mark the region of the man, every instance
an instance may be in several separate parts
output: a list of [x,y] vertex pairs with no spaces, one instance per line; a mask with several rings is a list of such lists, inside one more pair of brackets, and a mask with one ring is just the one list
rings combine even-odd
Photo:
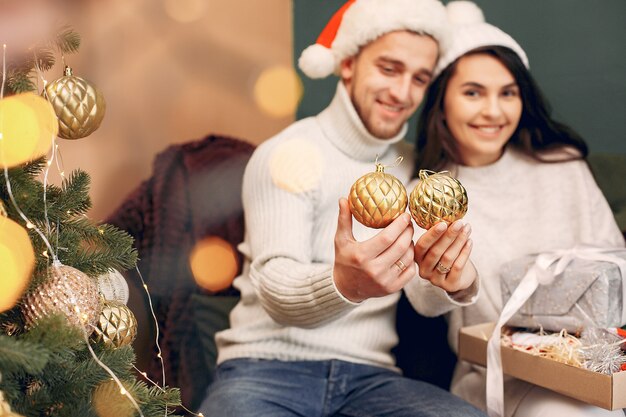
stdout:
[[[243,273],[233,284],[241,291],[241,300],[231,314],[231,328],[216,335],[219,353],[216,377],[200,410],[207,416],[384,416],[463,416],[484,415],[476,409],[437,387],[400,376],[390,351],[397,342],[394,323],[396,305],[403,287],[410,298],[414,291],[431,291],[434,299],[460,305],[473,303],[477,290],[474,267],[466,268],[468,255],[467,234],[455,226],[430,229],[413,246],[413,228],[407,212],[379,232],[353,222],[345,197],[355,179],[374,168],[374,160],[390,165],[400,155],[410,159],[413,150],[403,142],[408,119],[418,107],[428,86],[446,30],[445,10],[437,0],[361,0],[348,2],[333,18],[316,44],[306,49],[299,63],[306,75],[323,78],[334,71],[340,74],[337,92],[330,105],[317,116],[298,121],[257,148],[246,169],[243,187],[246,234],[240,249],[246,258]],[[410,161],[395,168],[393,174],[405,183],[409,180],[412,166]],[[436,264],[448,261],[450,273],[436,273]],[[415,261],[420,262],[420,275],[438,286],[418,277]]]

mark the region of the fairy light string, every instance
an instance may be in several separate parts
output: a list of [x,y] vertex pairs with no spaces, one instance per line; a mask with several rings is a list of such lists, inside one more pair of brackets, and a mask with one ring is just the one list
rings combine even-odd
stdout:
[[[138,267],[136,265],[136,270],[147,296],[149,307],[155,326],[156,335],[155,336],[155,343],[158,352],[157,356],[160,361],[162,373],[162,386],[161,386],[149,378],[146,373],[133,366],[145,379],[163,392],[166,385],[164,361],[159,341],[159,327],[157,318],[154,309],[151,296],[147,285]],[[187,412],[198,417],[204,417],[203,413],[195,413],[187,408],[181,402],[180,406]]]
[[[156,382],[149,378],[146,372],[142,371],[134,365],[133,366],[133,367],[147,382],[151,384],[162,392],[165,392],[165,389],[158,384]],[[188,413],[195,416],[200,417],[204,417],[203,413],[195,413],[186,407],[181,402],[180,407],[183,409]]]
[[162,352],[159,341],[159,336],[160,334],[158,322],[154,309],[151,297],[149,292],[148,287],[138,267],[136,265],[135,268],[141,281],[143,287],[147,295],[150,311],[154,321],[156,334],[155,337],[155,342],[158,352],[157,356],[160,361],[162,372],[162,385],[165,386],[166,385],[165,370]]
[[[47,189],[51,167],[55,166],[62,180],[65,178],[63,159],[55,135],[51,135],[51,151],[46,163],[43,179],[43,198],[45,225],[49,236],[52,230],[48,212]],[[8,194],[14,207],[20,216],[26,223],[26,228],[34,230],[40,236],[47,248],[42,254],[47,258],[52,258],[51,267],[58,268],[63,265],[58,258],[57,253],[52,247],[46,235],[32,222],[28,218],[18,205],[12,190],[7,167],[4,163],[4,173]],[[162,378],[162,386],[149,378],[146,372],[142,372],[133,364],[133,368],[143,376],[149,383],[158,388],[161,392],[165,392],[166,380],[164,361],[159,341],[160,335],[159,327],[152,300],[148,287],[140,271],[136,265],[137,272],[147,296],[150,310],[156,329],[155,343],[158,351],[158,357],[160,361]],[[83,330],[82,334],[89,352],[96,363],[107,372],[120,389],[120,393],[127,397],[141,417],[145,417],[136,400],[125,388],[120,380],[110,368],[100,360],[89,343],[87,332]],[[43,96],[48,99],[46,88],[47,81],[40,67],[36,53],[34,53],[35,68],[37,75],[37,86],[41,80],[43,84]],[[3,44],[2,81],[0,89],[0,99],[4,99],[4,91],[6,83],[6,44]],[[204,417],[202,413],[194,413],[181,403],[181,408],[192,415],[199,417]],[[79,306],[74,307],[81,320],[85,321],[86,317],[81,314]],[[0,114],[0,142],[2,138],[3,118]],[[0,160],[4,161],[4,151],[0,145]],[[165,404],[164,416],[168,416],[168,405]],[[57,247],[58,245],[59,222],[57,218]],[[65,56],[61,54],[62,63],[65,67]],[[1,210],[5,209],[0,205]],[[65,184],[61,184],[63,189]]]
[[[48,236],[51,232],[51,227],[48,215],[47,196],[47,190],[48,178],[51,166],[55,158],[57,148],[56,141],[56,135],[51,135],[51,152],[49,157],[46,163],[46,168],[44,173],[43,188],[43,194],[44,214]],[[39,61],[36,52],[33,52],[36,71],[39,77],[37,79],[37,85],[39,85],[39,78],[41,78],[44,87],[43,90],[43,94],[47,101],[49,100],[46,89],[47,81],[43,75],[39,65]],[[57,228],[57,236],[59,232]],[[63,175],[60,176],[63,178]]]
[[[134,398],[123,385],[119,379],[111,369],[98,358],[90,344],[87,335],[84,330],[82,333],[88,349],[95,362],[104,369],[108,373],[118,386],[122,395],[126,396],[138,412],[141,417],[145,417],[141,409],[138,404]],[[167,412],[167,406],[166,408],[166,414]]]

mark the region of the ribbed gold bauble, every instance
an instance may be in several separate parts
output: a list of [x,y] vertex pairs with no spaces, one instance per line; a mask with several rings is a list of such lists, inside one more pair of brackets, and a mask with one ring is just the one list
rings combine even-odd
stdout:
[[2,391],[0,391],[0,417],[23,417],[23,416],[16,413],[12,412],[10,405],[5,400]]
[[384,166],[376,162],[376,171],[362,176],[352,185],[348,199],[350,209],[355,219],[367,227],[376,228],[384,228],[405,211],[408,203],[406,190],[402,183],[394,176],[384,172]]
[[419,175],[420,180],[411,193],[409,200],[409,205],[411,214],[417,225],[424,229],[428,229],[437,223],[443,221],[449,224],[462,217],[466,214],[468,207],[468,197],[465,189],[459,181],[454,178],[446,171],[436,173],[432,171],[424,170],[420,170]]
[[21,309],[27,328],[34,327],[41,318],[60,313],[67,317],[70,324],[84,329],[89,336],[92,332],[102,308],[101,300],[96,283],[87,275],[75,268],[64,265],[50,267],[47,280],[35,290],[25,296],[21,302]]
[[59,131],[58,136],[65,139],[77,139],[85,137],[94,132],[100,125],[105,114],[106,106],[103,94],[93,85],[84,79],[73,75],[71,68],[66,66],[64,76],[46,85],[45,89],[48,99],[52,105],[59,121]]
[[137,333],[137,322],[135,317],[131,310],[125,305],[119,302],[113,301],[105,301],[104,306],[100,314],[96,328],[92,335],[92,339],[97,343],[102,342],[106,347],[114,349],[132,343]]

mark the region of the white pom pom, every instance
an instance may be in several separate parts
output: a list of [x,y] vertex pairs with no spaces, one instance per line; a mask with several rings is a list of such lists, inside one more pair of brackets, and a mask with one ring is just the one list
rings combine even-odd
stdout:
[[319,44],[313,44],[305,49],[300,56],[298,63],[299,68],[309,77],[315,79],[320,78],[324,78],[333,73],[336,65],[334,56],[331,50]]
[[125,304],[127,304],[129,297],[129,288],[125,278],[120,272],[114,269],[110,269],[109,272],[101,275],[97,277],[98,284],[98,288],[106,300],[119,302]]
[[485,19],[482,10],[474,3],[470,1],[459,0],[450,2],[446,7],[448,21],[454,25],[460,25],[475,24],[485,22]]

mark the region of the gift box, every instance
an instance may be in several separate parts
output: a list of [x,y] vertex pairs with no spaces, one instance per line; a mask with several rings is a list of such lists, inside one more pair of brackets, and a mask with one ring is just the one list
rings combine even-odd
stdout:
[[[626,408],[626,371],[619,372],[609,375],[599,373],[558,362],[505,346],[501,346],[502,370],[506,374],[579,400],[591,404],[610,410]],[[487,358],[487,343],[493,332],[495,323],[486,323],[462,328],[459,333],[459,348],[458,353],[459,359],[482,366],[486,366]]]
[[[619,327],[622,323],[623,293],[622,282],[623,278],[618,264],[597,259],[573,257],[562,271],[555,273],[558,262],[552,264],[544,270],[537,271],[545,276],[539,278],[540,284],[531,296],[506,323],[511,326],[531,328],[541,328],[552,331],[559,331],[565,328],[569,333],[574,333],[586,327]],[[507,302],[522,279],[536,264],[537,256],[527,256],[510,262],[504,265],[500,273],[503,305]],[[617,250],[610,254],[626,261],[626,250]]]

